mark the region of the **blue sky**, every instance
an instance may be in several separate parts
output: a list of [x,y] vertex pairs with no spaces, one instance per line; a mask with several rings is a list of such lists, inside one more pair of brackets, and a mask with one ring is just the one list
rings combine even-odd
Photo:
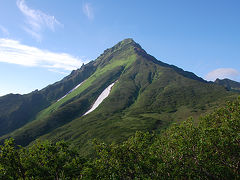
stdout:
[[107,48],[126,38],[132,38],[138,43],[150,54],[160,60],[169,64],[173,64],[185,70],[190,71],[207,80],[213,80],[227,77],[240,82],[240,0],[234,0],[149,0],[123,0],[119,1],[109,0],[78,0],[73,1],[53,0],[0,0],[0,95],[11,93],[27,93],[44,87],[61,79],[82,64],[95,59]]

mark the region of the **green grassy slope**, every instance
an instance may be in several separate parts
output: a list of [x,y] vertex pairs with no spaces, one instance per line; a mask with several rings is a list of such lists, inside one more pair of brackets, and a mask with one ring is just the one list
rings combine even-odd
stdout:
[[58,99],[63,96],[69,91],[81,82],[90,76],[96,69],[96,65],[95,67],[91,61],[89,64],[83,66],[79,69],[74,71],[69,75],[60,81],[48,86],[40,91],[37,90],[28,94],[23,95],[15,94],[11,94],[4,96],[0,97],[0,136],[11,132],[21,127],[27,123],[33,121],[38,113],[53,103]]
[[[2,139],[10,136],[15,137],[17,142],[23,145],[26,145],[30,142],[34,140],[38,137],[51,131],[61,126],[75,118],[80,116],[87,111],[103,90],[110,84],[118,79],[121,74],[130,64],[134,62],[136,58],[136,54],[134,52],[134,47],[130,44],[133,42],[124,42],[123,47],[121,43],[106,51],[94,62],[93,61],[93,66],[97,67],[95,72],[88,78],[84,81],[82,85],[62,99],[54,103],[45,109],[38,113],[34,121],[31,122],[13,132],[2,137]],[[126,49],[123,51],[119,51],[119,49]]]
[[22,126],[28,122],[31,121],[32,117],[42,109],[47,107],[50,103],[45,97],[45,96],[38,92],[39,91],[35,91],[27,95],[10,94],[2,97],[0,97],[0,136],[10,132]]
[[[106,142],[120,142],[132,135],[138,130],[145,131],[160,130],[166,128],[171,122],[179,122],[190,116],[197,117],[201,114],[209,112],[229,99],[237,97],[237,93],[227,91],[224,87],[211,83],[207,82],[193,74],[171,65],[158,61],[153,57],[147,54],[140,46],[130,39],[126,39],[116,45],[112,48],[108,49],[98,58],[90,63],[93,71],[80,87],[58,102],[55,101],[49,106],[37,114],[35,120],[23,126],[15,131],[0,138],[0,140],[12,136],[18,144],[27,145],[38,138],[57,140],[64,139],[79,146],[83,152],[88,152],[90,145],[88,141],[96,137]],[[82,116],[91,106],[104,89],[117,80],[109,96],[102,102],[98,108],[86,116]]]
[[139,54],[135,48],[136,54],[136,60],[122,72],[117,82],[114,86],[110,94],[96,110],[86,116],[77,118],[65,125],[41,137],[43,139],[51,139],[55,141],[63,139],[78,145],[84,154],[88,151],[90,146],[89,139],[98,138],[106,142],[121,142],[131,136],[138,130],[144,131],[159,130],[166,128],[171,122],[179,122],[190,116],[197,117],[201,114],[209,112],[219,105],[224,104],[227,99],[231,99],[237,97],[235,93],[227,91],[225,88],[214,84],[189,78],[179,73],[172,67],[161,66]]

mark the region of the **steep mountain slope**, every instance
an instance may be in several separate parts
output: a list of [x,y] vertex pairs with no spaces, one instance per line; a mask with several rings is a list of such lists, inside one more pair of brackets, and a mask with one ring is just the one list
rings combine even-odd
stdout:
[[225,79],[219,80],[221,79],[216,79],[214,83],[221,85],[225,87],[229,90],[240,92],[240,83],[229,79]]
[[[78,76],[80,80],[71,87],[67,92],[78,84],[83,82],[77,89],[70,93],[61,100],[56,100],[63,96],[58,96],[52,104],[38,113],[33,121],[11,133],[0,138],[14,137],[19,144],[26,145],[38,138],[57,140],[64,139],[80,146],[83,151],[89,148],[89,140],[96,137],[108,142],[119,142],[134,134],[136,130],[150,131],[153,130],[160,130],[173,122],[178,122],[190,116],[198,116],[203,113],[210,111],[227,99],[236,97],[236,93],[227,91],[224,87],[211,83],[207,82],[193,74],[171,65],[166,64],[149,55],[136,43],[131,39],[125,39],[112,48],[108,49],[98,58],[84,66],[91,66],[91,72],[88,72],[88,77],[83,73]],[[115,82],[108,97],[93,111],[87,115],[83,116],[91,107],[99,96],[108,86]]]
[[79,75],[84,81],[82,85],[75,90],[59,101],[56,101],[46,108],[40,112],[35,116],[35,120],[29,123],[25,126],[20,128],[14,132],[11,136],[16,136],[22,139],[18,142],[21,144],[26,145],[37,137],[46,133],[70,121],[78,116],[81,116],[91,105],[105,88],[119,77],[122,71],[127,67],[135,60],[134,47],[132,44],[136,44],[135,42],[127,40],[119,43],[111,49],[107,49],[96,61],[93,61],[84,66],[88,66],[91,65],[91,69],[95,69],[94,73],[90,77],[85,80],[85,79],[81,77],[86,75],[85,74]]
[[8,133],[22,126],[28,122],[31,121],[32,117],[42,109],[46,108],[50,103],[42,94],[37,91],[35,91],[27,95],[10,94],[2,97],[0,97],[0,136],[4,134]]
[[18,128],[35,119],[38,112],[46,108],[64,95],[82,81],[89,77],[96,69],[91,62],[88,64],[83,66],[79,69],[73,72],[62,80],[53,84],[48,86],[40,91],[37,90],[31,93],[23,95],[15,94],[11,94],[4,96],[0,97],[0,136],[10,132]]

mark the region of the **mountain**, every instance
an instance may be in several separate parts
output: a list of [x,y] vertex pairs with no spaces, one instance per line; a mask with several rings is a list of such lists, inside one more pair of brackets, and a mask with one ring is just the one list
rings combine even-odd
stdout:
[[81,81],[86,78],[87,78],[95,71],[95,67],[92,66],[92,62],[87,65],[83,66],[79,70],[73,71],[70,75],[66,77],[62,80],[58,82],[48,86],[40,91],[37,90],[28,94],[24,95],[16,94],[11,94],[4,96],[0,97],[0,136],[13,131],[14,130],[21,127],[27,123],[33,120],[40,111],[46,108],[63,96],[77,85],[79,81]]
[[240,83],[226,78],[227,79],[221,79],[223,80],[217,79],[216,79],[214,83],[221,85],[225,87],[229,90],[240,92]]
[[[62,80],[39,91],[36,91],[26,95],[9,95],[0,98],[0,114],[2,135],[1,140],[9,137],[13,137],[17,143],[25,146],[37,139],[50,139],[54,141],[63,139],[69,142],[79,146],[82,151],[87,154],[91,143],[88,141],[94,138],[98,138],[107,142],[121,142],[134,134],[137,130],[148,131],[159,131],[174,122],[179,122],[191,116],[198,117],[202,114],[209,112],[226,101],[237,97],[238,93],[229,91],[223,86],[205,81],[201,78],[190,72],[185,71],[175,66],[161,62],[145,52],[142,47],[131,39],[125,39],[114,46],[104,51],[96,60],[92,61],[78,69]],[[90,113],[86,114],[95,105],[95,101],[100,99],[103,100],[98,107]],[[107,88],[111,90],[104,100],[101,96]],[[33,100],[36,95],[40,97],[37,101]],[[28,107],[24,102],[26,98],[29,102]],[[21,119],[18,119],[17,113],[21,114]],[[26,113],[22,109],[26,109],[30,113]],[[5,122],[6,127],[2,126]]]

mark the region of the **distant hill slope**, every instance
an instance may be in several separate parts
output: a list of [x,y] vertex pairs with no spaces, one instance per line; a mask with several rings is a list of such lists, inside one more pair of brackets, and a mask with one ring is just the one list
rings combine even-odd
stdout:
[[[187,72],[175,66],[167,64],[157,60],[152,56],[146,53],[139,44],[130,39],[125,39],[113,47],[104,51],[95,61],[92,61],[71,74],[64,80],[65,84],[70,84],[65,91],[60,91],[55,84],[52,89],[46,88],[38,92],[45,91],[44,98],[48,97],[52,94],[49,105],[40,111],[35,113],[32,121],[10,133],[4,135],[0,138],[14,137],[19,144],[26,145],[33,142],[36,138],[57,140],[64,139],[75,144],[80,146],[83,152],[89,148],[89,140],[95,138],[99,138],[107,142],[120,142],[132,135],[138,130],[149,131],[154,130],[158,131],[166,127],[173,122],[178,122],[183,120],[190,116],[198,117],[202,114],[210,111],[225,102],[225,100],[235,98],[238,94],[228,91],[222,86],[212,83],[208,83],[191,72]],[[101,93],[113,82],[116,82],[113,87],[108,97],[92,112],[83,116],[91,107]],[[77,89],[67,95],[62,100],[56,101],[81,82],[83,82]],[[89,70],[84,70],[84,68],[89,68]],[[57,91],[59,95],[54,95]],[[73,76],[76,72],[77,76]]]
[[215,83],[221,85],[225,87],[229,90],[240,92],[240,82],[238,82],[225,78],[227,79],[221,79],[223,80],[217,79],[216,78]]

